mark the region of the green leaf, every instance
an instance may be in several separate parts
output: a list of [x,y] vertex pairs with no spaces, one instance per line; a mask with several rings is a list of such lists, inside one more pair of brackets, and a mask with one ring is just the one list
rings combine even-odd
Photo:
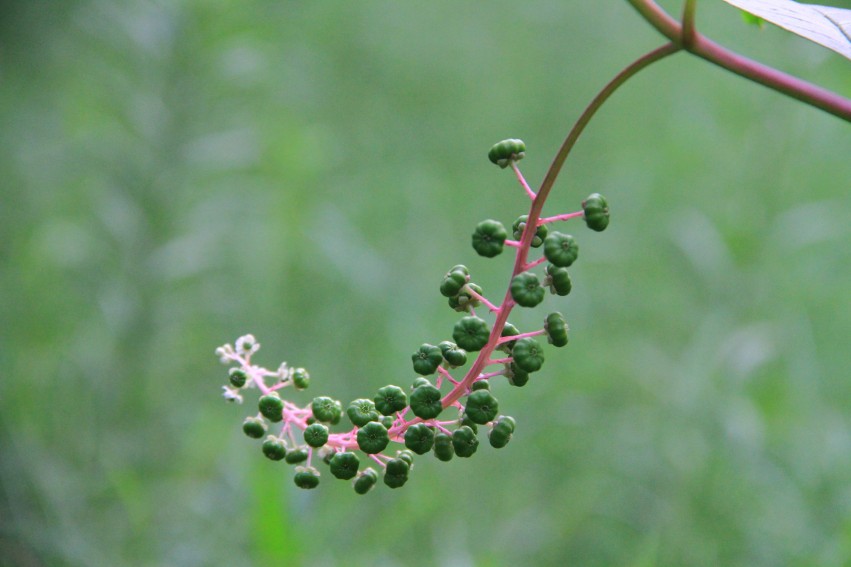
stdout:
[[729,4],[821,45],[833,50],[851,60],[851,10],[819,5],[803,4],[789,0],[723,0]]

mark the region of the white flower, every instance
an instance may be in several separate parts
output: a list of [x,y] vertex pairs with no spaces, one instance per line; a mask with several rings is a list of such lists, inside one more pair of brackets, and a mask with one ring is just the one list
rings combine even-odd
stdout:
[[288,367],[286,362],[282,362],[278,369],[276,374],[279,378],[280,381],[286,381],[290,376],[290,370]]
[[228,364],[232,362],[232,358],[235,354],[233,348],[230,344],[226,344],[216,348],[215,353],[219,358],[220,362],[223,364]]
[[246,334],[246,335],[239,337],[235,343],[236,351],[244,356],[248,356],[260,349],[260,345],[252,334]]
[[243,400],[242,396],[239,394],[238,390],[232,388],[228,386],[223,386],[223,396],[227,402],[235,402],[242,405]]

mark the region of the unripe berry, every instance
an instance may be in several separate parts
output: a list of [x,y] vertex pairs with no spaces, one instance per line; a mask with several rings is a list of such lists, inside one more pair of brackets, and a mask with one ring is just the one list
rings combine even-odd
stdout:
[[507,167],[511,161],[517,161],[521,159],[525,156],[525,145],[523,141],[519,139],[507,139],[497,143],[489,150],[488,157],[491,162],[502,168]]
[[504,243],[507,237],[507,232],[504,226],[500,222],[490,219],[481,222],[477,225],[472,236],[472,243],[473,247],[479,255],[490,258],[494,257],[500,254],[503,250]]

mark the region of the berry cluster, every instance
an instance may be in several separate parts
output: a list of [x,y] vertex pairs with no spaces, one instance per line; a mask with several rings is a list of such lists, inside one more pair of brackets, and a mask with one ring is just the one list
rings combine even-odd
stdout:
[[[418,375],[408,390],[395,385],[383,386],[370,398],[358,398],[344,407],[340,401],[321,395],[303,408],[281,397],[279,391],[288,386],[300,391],[308,387],[310,376],[304,368],[290,368],[284,362],[275,372],[252,363],[252,356],[261,347],[251,334],[216,349],[221,362],[230,366],[229,384],[223,387],[225,399],[241,403],[245,389],[259,389],[258,412],[243,421],[243,431],[249,438],[262,439],[261,450],[267,458],[295,465],[294,484],[307,490],[319,485],[320,473],[313,463],[323,461],[336,479],[351,480],[357,494],[366,494],[381,477],[373,467],[361,467],[364,458],[382,470],[383,483],[393,489],[406,484],[415,456],[431,452],[440,461],[473,456],[479,447],[478,429],[485,428],[490,446],[497,448],[506,447],[517,425],[513,417],[500,414],[499,402],[490,389],[492,380],[503,376],[511,386],[525,386],[531,374],[542,369],[545,349],[536,337],[546,337],[548,343],[559,348],[568,343],[568,326],[561,312],[548,313],[541,329],[522,333],[506,320],[514,305],[532,309],[542,302],[548,290],[559,297],[569,294],[573,285],[567,270],[578,258],[578,246],[573,236],[548,229],[554,223],[580,217],[595,231],[605,230],[609,220],[608,204],[601,195],[594,193],[583,202],[581,211],[541,219],[541,203],[521,174],[516,162],[526,155],[523,141],[511,138],[494,145],[487,156],[496,166],[511,167],[533,203],[528,213],[513,221],[511,240],[503,223],[487,219],[476,226],[471,242],[478,255],[490,258],[499,255],[506,246],[516,248],[515,264],[505,298],[499,307],[487,300],[464,264],[451,267],[438,288],[453,309],[465,315],[453,326],[452,340],[423,344],[411,355],[413,372]],[[471,353],[478,353],[462,378],[454,377],[452,371],[467,365]],[[492,325],[478,315],[475,310],[483,306],[496,317]],[[530,249],[543,247],[543,257],[527,262]],[[353,427],[347,431],[333,431],[345,416]],[[531,270],[548,262],[540,277]],[[281,424],[276,434],[268,431],[273,424]],[[388,449],[392,442],[405,448]]]

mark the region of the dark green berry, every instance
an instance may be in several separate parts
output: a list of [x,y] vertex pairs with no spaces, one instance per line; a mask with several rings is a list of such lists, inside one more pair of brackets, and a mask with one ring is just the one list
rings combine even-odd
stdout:
[[441,401],[442,396],[439,389],[434,386],[429,384],[415,388],[410,397],[410,406],[413,413],[418,417],[425,420],[435,418],[442,412],[443,408]]
[[473,352],[481,350],[488,342],[490,332],[486,322],[481,318],[474,316],[466,316],[456,323],[453,330],[453,339],[457,345],[469,352]]
[[568,341],[568,326],[566,321],[561,313],[555,312],[547,316],[544,327],[547,334],[549,343],[557,347],[561,347],[567,345]]
[[483,295],[483,291],[481,287],[474,283],[468,283],[465,289],[463,289],[455,296],[449,298],[448,303],[450,307],[459,312],[469,312],[471,308],[477,308],[481,303],[480,299],[471,292],[474,292],[480,296]]
[[456,344],[449,341],[442,341],[438,346],[442,353],[443,358],[451,368],[462,366],[467,362],[467,354],[465,350],[457,346]]
[[517,304],[523,307],[534,307],[543,301],[545,295],[545,291],[536,275],[530,272],[523,272],[513,277],[510,286],[511,296]]
[[263,419],[256,417],[247,417],[244,421],[242,427],[244,433],[251,438],[258,439],[264,436],[267,430],[267,425]]
[[356,426],[361,427],[369,422],[378,420],[380,416],[373,401],[368,399],[356,399],[351,402],[347,408],[346,412],[351,422]]
[[586,198],[582,203],[584,215],[584,219],[588,227],[599,232],[605,230],[609,223],[609,207],[606,199],[598,193],[593,193]]
[[413,368],[416,373],[422,375],[430,375],[435,373],[443,360],[443,355],[441,349],[435,345],[427,344],[423,344],[419,348],[412,356]]
[[529,377],[529,373],[517,367],[517,366],[513,361],[506,369],[505,375],[508,379],[509,384],[513,386],[520,387],[524,386],[528,383]]
[[383,416],[379,419],[379,423],[380,423],[388,430],[393,426],[395,419],[393,416]]
[[272,436],[268,436],[262,445],[262,451],[266,457],[271,460],[278,461],[284,459],[287,452],[285,443],[279,438]]
[[313,415],[318,421],[333,424],[339,423],[342,415],[342,404],[338,401],[326,396],[321,396],[313,399],[311,406]]
[[375,454],[379,453],[385,449],[389,443],[388,429],[379,422],[371,421],[357,431],[357,442],[361,451],[368,454]]
[[479,442],[474,431],[469,426],[461,426],[452,433],[452,444],[456,455],[466,458],[472,456],[478,448]]
[[304,462],[308,459],[309,453],[307,449],[302,447],[291,450],[286,453],[285,460],[289,464],[296,464]]
[[478,424],[471,420],[469,416],[465,413],[461,415],[461,416],[458,422],[458,426],[467,426],[471,428],[474,433],[478,433]]
[[407,482],[410,465],[406,460],[399,458],[394,458],[387,462],[383,479],[385,484],[391,488],[398,488],[402,486]]
[[474,382],[471,386],[471,391],[484,390],[489,390],[490,386],[489,381],[485,379],[481,379]]
[[319,483],[319,472],[315,469],[311,467],[310,468],[302,467],[297,467],[295,476],[294,477],[294,482],[297,487],[304,489],[312,489],[317,487]]
[[[501,337],[515,336],[520,334],[519,330],[513,325],[510,323],[506,322],[501,333]],[[500,343],[497,349],[507,353],[510,353],[513,346],[516,341],[505,341],[507,342]]]
[[508,166],[511,161],[517,161],[521,159],[525,156],[525,145],[523,141],[519,139],[507,139],[499,142],[490,149],[488,155],[489,160],[503,169]]
[[572,283],[567,269],[562,267],[558,267],[548,263],[546,270],[546,276],[544,285],[549,287],[551,293],[561,296],[566,296],[572,291]]
[[473,247],[478,254],[484,257],[492,258],[498,255],[503,251],[504,243],[507,237],[507,232],[504,226],[496,220],[489,219],[478,223],[472,236],[472,243]]
[[375,470],[371,468],[367,468],[366,470],[360,472],[357,477],[353,482],[353,486],[356,493],[361,495],[365,494],[371,490],[377,482],[378,476]]
[[515,420],[509,416],[500,416],[489,433],[489,441],[492,447],[497,448],[502,448],[506,446],[510,439],[515,429]]
[[475,424],[485,424],[493,420],[498,413],[498,400],[487,390],[475,390],[468,396],[465,408],[465,413]]
[[330,471],[332,475],[339,479],[346,480],[352,479],[357,475],[360,463],[359,458],[353,452],[338,452],[334,454],[329,463]]
[[[527,223],[528,215],[522,215],[514,222],[512,227],[513,231],[513,236],[515,240],[521,240],[523,231],[524,231]],[[548,235],[548,229],[546,225],[539,225],[536,230],[536,233],[531,242],[531,246],[535,248],[540,247],[543,243],[543,239]]]
[[329,431],[327,426],[321,423],[315,423],[310,425],[305,429],[303,434],[305,443],[314,448],[322,447],[327,442],[329,435]]
[[450,461],[453,457],[455,452],[452,441],[452,437],[443,432],[439,432],[435,434],[433,451],[437,459],[445,462]]
[[532,337],[524,337],[516,342],[512,352],[514,363],[518,368],[528,373],[535,372],[540,369],[544,361],[543,347]]
[[247,380],[247,375],[242,369],[234,367],[229,370],[229,380],[232,385],[237,388],[242,388],[245,384]]
[[307,388],[309,384],[310,378],[309,373],[303,368],[297,368],[292,371],[291,376],[294,386],[298,390],[302,390]]
[[421,386],[432,385],[432,382],[426,378],[421,376],[416,378],[413,382],[411,388],[412,391]]
[[413,465],[414,455],[408,448],[403,450],[397,451],[397,458],[405,461],[411,468]]
[[454,269],[445,275],[440,286],[440,293],[446,297],[452,297],[456,296],[467,282],[469,277],[464,271]]
[[544,243],[544,255],[549,262],[559,267],[568,267],[574,263],[578,256],[578,245],[573,237],[556,231],[554,231],[545,238]]
[[261,414],[272,422],[278,422],[282,421],[283,417],[282,413],[284,405],[282,401],[275,391],[260,397],[258,403],[258,407]]
[[434,443],[435,433],[432,428],[423,423],[418,423],[408,427],[405,433],[404,438],[405,446],[416,453],[421,455],[430,451]]
[[407,407],[407,395],[400,387],[393,385],[389,385],[379,389],[377,394],[374,399],[376,409],[383,415],[391,415]]

